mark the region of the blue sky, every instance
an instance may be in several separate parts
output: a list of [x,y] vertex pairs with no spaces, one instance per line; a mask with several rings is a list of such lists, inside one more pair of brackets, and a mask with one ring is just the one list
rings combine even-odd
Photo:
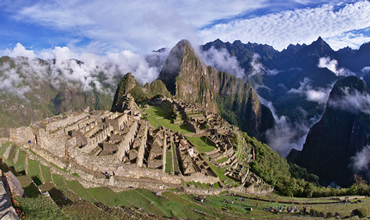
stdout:
[[225,1],[221,0],[187,1],[173,1],[169,0],[155,1],[136,0],[130,1],[113,0],[109,1],[89,1],[83,0],[67,1],[63,0],[45,1],[17,1],[3,0],[0,4],[0,50],[4,54],[8,53],[19,43],[29,50],[33,50],[37,54],[51,50],[56,47],[67,47],[75,52],[85,52],[99,54],[129,50],[138,54],[144,54],[163,47],[173,47],[180,39],[188,39],[194,44],[202,44],[219,38],[224,41],[240,40],[245,43],[254,42],[272,45],[275,49],[282,50],[290,44],[304,43],[309,44],[320,36],[330,44],[334,50],[347,46],[357,48],[362,44],[370,41],[370,1],[280,0],[247,0]]

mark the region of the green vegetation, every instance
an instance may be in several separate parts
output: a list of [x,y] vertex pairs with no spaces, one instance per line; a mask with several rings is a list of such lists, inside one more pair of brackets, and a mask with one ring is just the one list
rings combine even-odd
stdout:
[[108,206],[122,206],[122,205],[126,206],[130,206],[131,204],[126,200],[121,197],[110,189],[106,187],[101,187],[97,188],[90,188],[86,190],[98,201],[103,203]]
[[148,120],[152,126],[157,128],[157,127],[161,126],[161,125],[174,131],[178,131],[184,134],[188,134],[193,133],[184,125],[177,125],[172,123],[171,120],[167,119],[167,115],[163,109],[161,107],[157,106],[149,106],[149,108],[147,109],[143,109],[144,112],[150,115],[150,117],[148,117]]
[[173,171],[172,164],[173,166],[172,161],[173,163],[172,155],[172,151],[170,150],[171,151],[166,151],[166,160],[165,171],[166,173],[171,174]]
[[64,181],[63,176],[55,174],[52,174],[52,176],[54,183],[59,189],[63,191],[67,191],[68,190],[65,182]]
[[225,157],[223,158],[222,158],[218,160],[217,161],[217,162],[222,163],[226,162],[226,161],[229,159]]
[[246,134],[244,134],[245,138],[250,146],[255,148],[256,154],[256,160],[250,164],[251,170],[264,179],[268,183],[275,187],[275,188],[280,194],[285,196],[306,197],[322,197],[333,196],[356,195],[366,195],[370,196],[370,186],[365,184],[361,177],[357,177],[356,183],[349,188],[336,189],[329,187],[325,187],[321,186],[317,183],[318,177],[307,172],[307,170],[288,162],[265,144],[263,144],[255,139],[250,137]]
[[51,168],[41,165],[40,164],[41,168],[42,174],[45,184],[46,183],[52,182],[51,174],[50,169]]
[[203,153],[211,151],[215,149],[216,149],[214,145],[209,141],[206,143],[206,137],[187,137],[187,138],[197,149],[200,153]]
[[74,180],[75,181],[70,181],[66,180],[65,182],[68,188],[72,190],[75,193],[82,198],[91,202],[96,202],[96,201],[90,194],[79,182]]
[[25,198],[17,197],[16,200],[20,205],[20,209],[25,212],[25,215],[27,219],[42,219],[46,220],[51,219],[68,219],[68,216],[61,211],[55,204],[50,197],[44,197],[40,195],[40,196],[33,198]]
[[1,156],[5,153],[6,149],[11,143],[9,142],[7,142],[3,144],[2,145],[0,148],[0,156]]
[[41,185],[43,181],[43,180],[42,176],[40,172],[39,161],[37,161],[29,159],[28,162],[28,175],[31,176],[34,181],[37,185]]
[[76,177],[80,177],[78,173],[72,173],[71,175]]
[[15,165],[14,166],[15,170],[18,172],[24,171],[26,167],[25,166],[25,162],[27,155],[25,151],[21,150],[19,150],[18,157],[18,159]]

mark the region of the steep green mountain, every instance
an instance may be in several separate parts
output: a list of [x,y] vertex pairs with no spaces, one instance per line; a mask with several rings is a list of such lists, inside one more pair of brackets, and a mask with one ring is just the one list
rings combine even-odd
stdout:
[[362,107],[368,105],[366,100],[369,94],[369,90],[364,81],[355,76],[350,76],[337,81],[332,90],[324,113],[320,121],[313,126],[309,132],[302,150],[300,152],[293,149],[287,157],[288,160],[294,162],[303,167],[307,168],[307,170],[319,176],[321,184],[328,185],[333,182],[341,186],[346,187],[350,186],[353,182],[353,177],[355,173],[353,169],[351,158],[361,151],[364,147],[370,143],[370,115],[363,111]]
[[[23,57],[12,58],[5,56],[0,58],[0,118],[0,128],[18,127],[24,125],[28,125],[33,121],[37,121],[43,118],[69,111],[76,111],[90,107],[90,109],[109,109],[112,104],[112,95],[118,81],[115,80],[121,76],[113,78],[110,82],[106,82],[105,72],[100,69],[90,74],[92,81],[81,82],[77,72],[73,72],[71,66],[81,67],[82,63],[75,60],[70,60],[61,67],[56,66],[55,60],[30,59]],[[97,84],[103,85],[99,88]]]
[[177,98],[201,104],[206,109],[213,112],[218,112],[229,121],[240,126],[242,130],[246,131],[252,135],[260,138],[265,130],[272,127],[274,123],[272,115],[269,109],[260,103],[257,95],[251,85],[240,79],[226,73],[217,71],[212,67],[205,65],[203,60],[197,55],[189,42],[183,39],[172,49],[157,79],[162,80],[170,92]]
[[150,84],[148,83],[142,88],[131,74],[125,75],[121,80],[117,89],[112,107],[112,111],[121,111],[124,100],[124,95],[130,93],[138,103],[142,101],[147,97],[153,97],[157,95],[161,95],[200,104],[205,109],[209,111],[218,113],[230,122],[239,126],[242,130],[255,137],[263,139],[263,132],[274,126],[274,120],[271,111],[265,106],[261,104],[251,85],[240,79],[225,72],[220,72],[209,66],[207,67],[199,56],[195,52],[189,41],[182,40],[172,49],[157,79]]

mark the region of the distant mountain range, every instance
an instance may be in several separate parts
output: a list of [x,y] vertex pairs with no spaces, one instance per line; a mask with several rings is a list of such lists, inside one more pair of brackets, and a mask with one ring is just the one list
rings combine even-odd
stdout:
[[[368,118],[367,111],[360,110],[356,113],[350,112],[340,107],[330,105],[336,97],[347,97],[354,91],[361,95],[362,100],[367,100],[367,86],[370,82],[370,43],[363,44],[358,50],[345,48],[335,51],[320,37],[309,45],[289,45],[284,51],[278,51],[268,45],[250,43],[244,44],[238,40],[232,43],[215,40],[195,49],[188,41],[182,40],[171,50],[165,61],[155,55],[146,58],[150,65],[157,65],[161,70],[156,81],[141,86],[133,75],[122,72],[112,64],[108,63],[89,70],[88,76],[80,75],[79,70],[84,68],[83,62],[74,59],[63,63],[57,60],[30,59],[22,57],[13,58],[5,57],[0,58],[0,79],[4,82],[0,86],[0,115],[3,119],[0,123],[0,127],[6,128],[28,124],[39,119],[72,110],[78,110],[88,107],[92,109],[110,109],[117,111],[122,109],[121,96],[130,92],[139,101],[159,94],[196,103],[209,111],[217,112],[231,123],[235,124],[252,136],[267,143],[285,157],[293,147],[300,151],[304,143],[302,152],[292,151],[288,158],[320,176],[323,184],[334,183],[347,186],[352,180],[352,174],[364,172],[353,164],[353,158],[366,148],[369,131],[366,125]],[[331,157],[332,152],[338,152],[337,156],[327,160],[326,169],[318,170],[317,163],[312,166],[313,161]],[[341,163],[344,171],[335,175],[326,175],[334,169],[331,165]],[[161,48],[156,54],[163,54],[166,50]],[[335,150],[340,141],[342,151]],[[350,91],[342,96],[340,91]],[[343,102],[335,102],[339,105],[347,105]],[[365,103],[361,108],[368,108]]]

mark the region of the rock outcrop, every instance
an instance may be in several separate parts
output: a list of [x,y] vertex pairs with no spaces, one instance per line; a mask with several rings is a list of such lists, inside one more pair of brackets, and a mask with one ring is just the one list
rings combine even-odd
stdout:
[[251,86],[241,79],[224,72],[217,71],[212,67],[206,66],[201,58],[197,55],[189,42],[183,39],[172,49],[158,78],[163,81],[169,91],[173,94],[175,98],[201,104],[203,108],[209,111],[219,113],[230,122],[234,124],[239,125],[241,129],[256,137],[260,137],[263,132],[274,125],[274,121],[272,115],[269,109],[261,104],[256,93]]

